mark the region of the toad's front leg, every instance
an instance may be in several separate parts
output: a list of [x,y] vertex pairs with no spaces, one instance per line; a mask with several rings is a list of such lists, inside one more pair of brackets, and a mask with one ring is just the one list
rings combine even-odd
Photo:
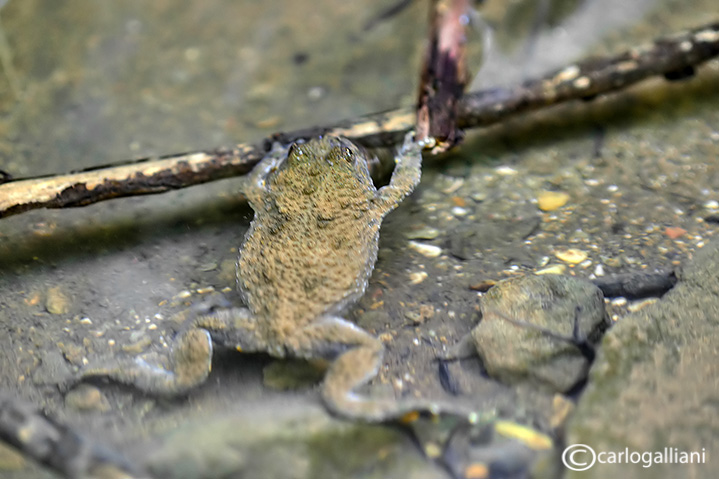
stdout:
[[322,396],[326,406],[332,413],[343,417],[371,422],[380,422],[400,420],[413,412],[427,412],[433,414],[445,414],[466,418],[470,418],[471,412],[451,405],[422,400],[397,400],[393,398],[374,398],[363,396],[357,393],[358,389],[373,379],[378,373],[383,360],[384,348],[379,340],[354,324],[338,317],[325,317],[297,331],[287,342],[288,354],[309,359],[314,358],[323,358],[333,360],[326,374],[322,387]]

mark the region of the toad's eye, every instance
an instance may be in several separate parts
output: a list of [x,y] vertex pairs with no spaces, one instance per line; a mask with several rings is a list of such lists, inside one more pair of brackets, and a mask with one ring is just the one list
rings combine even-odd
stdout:
[[342,157],[350,164],[353,160],[353,154],[352,150],[348,147],[344,146],[346,147],[342,147],[341,152],[342,150]]
[[303,151],[300,144],[298,143],[293,143],[290,147],[287,154],[288,158],[296,159],[297,160],[302,159],[303,155]]

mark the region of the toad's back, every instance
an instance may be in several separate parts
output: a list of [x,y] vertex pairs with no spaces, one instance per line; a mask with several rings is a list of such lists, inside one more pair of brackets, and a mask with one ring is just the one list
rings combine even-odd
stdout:
[[366,159],[353,144],[331,137],[295,146],[277,169],[267,176],[260,204],[252,204],[255,216],[240,253],[238,281],[248,306],[255,316],[277,322],[307,323],[326,313],[335,314],[359,297],[364,291],[376,259],[381,218],[374,208],[376,191],[367,172]]

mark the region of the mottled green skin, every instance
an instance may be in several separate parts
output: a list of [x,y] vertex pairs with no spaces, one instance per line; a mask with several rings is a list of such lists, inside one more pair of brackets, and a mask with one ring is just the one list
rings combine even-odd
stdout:
[[369,176],[366,158],[352,143],[343,139],[331,137],[294,145],[285,159],[268,161],[245,192],[256,215],[242,246],[238,266],[238,283],[248,307],[254,316],[264,318],[265,338],[271,346],[286,345],[293,331],[307,325],[328,314],[337,314],[363,294],[376,261],[380,223],[384,215],[394,206],[379,195]]

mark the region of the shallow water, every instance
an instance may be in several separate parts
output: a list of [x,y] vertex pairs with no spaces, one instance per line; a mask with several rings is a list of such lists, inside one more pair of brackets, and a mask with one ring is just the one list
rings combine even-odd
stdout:
[[[421,1],[366,31],[364,26],[386,6],[385,2],[234,2],[230,0],[127,2],[13,0],[0,7],[0,22],[19,87],[15,92],[0,74],[0,169],[18,177],[57,173],[132,158],[203,149],[255,140],[273,132],[330,123],[337,120],[413,103],[427,7]],[[587,278],[600,263],[607,272],[621,272],[636,267],[677,265],[714,234],[711,225],[698,223],[704,203],[719,200],[716,159],[719,148],[715,61],[695,83],[646,88],[618,100],[575,106],[471,135],[458,154],[426,163],[422,186],[384,224],[378,265],[367,294],[350,316],[375,333],[391,335],[387,366],[377,383],[400,394],[444,395],[431,362],[435,351],[468,331],[475,321],[477,294],[467,286],[477,281],[539,268],[561,246],[588,249],[592,265],[568,271]],[[168,342],[177,326],[167,319],[184,304],[181,293],[211,287],[232,293],[236,249],[252,215],[237,194],[241,180],[233,179],[153,197],[123,199],[74,210],[36,211],[0,221],[0,388],[13,391],[93,436],[120,446],[173,429],[190,415],[240,408],[244,412],[293,397],[316,399],[312,389],[295,392],[268,391],[261,383],[265,357],[221,356],[210,381],[183,403],[166,403],[138,396],[128,389],[100,385],[110,401],[111,411],[86,413],[65,407],[63,397],[42,379],[98,354],[124,354],[122,348],[148,336],[154,345]],[[533,2],[515,2],[506,10],[498,0],[488,0],[484,17],[494,30],[492,48],[477,80],[480,86],[507,85],[591,54],[604,54],[719,18],[715,1],[570,2],[548,19],[551,27],[533,29]],[[455,369],[467,397],[488,409],[519,399],[517,420],[539,419],[549,398],[528,399],[482,379],[471,365]],[[537,216],[535,196],[542,189],[565,189],[574,198],[568,210]],[[407,247],[406,232],[428,226],[440,231],[438,238],[421,240],[444,249],[439,258],[425,258]],[[539,219],[540,231],[527,240],[511,223],[525,214]],[[466,236],[466,230],[482,230],[490,213],[500,222],[493,236]],[[469,259],[450,254],[457,236],[469,240]],[[67,301],[59,314],[48,313],[48,302],[58,291]],[[666,226],[683,227],[688,234],[675,242],[662,234]],[[414,286],[407,275],[427,271],[427,280]],[[13,477],[36,477],[29,467],[13,473]],[[423,322],[415,324],[408,313],[423,312]],[[511,166],[517,174],[498,173],[497,166]],[[619,233],[608,233],[614,223],[624,225]]]

